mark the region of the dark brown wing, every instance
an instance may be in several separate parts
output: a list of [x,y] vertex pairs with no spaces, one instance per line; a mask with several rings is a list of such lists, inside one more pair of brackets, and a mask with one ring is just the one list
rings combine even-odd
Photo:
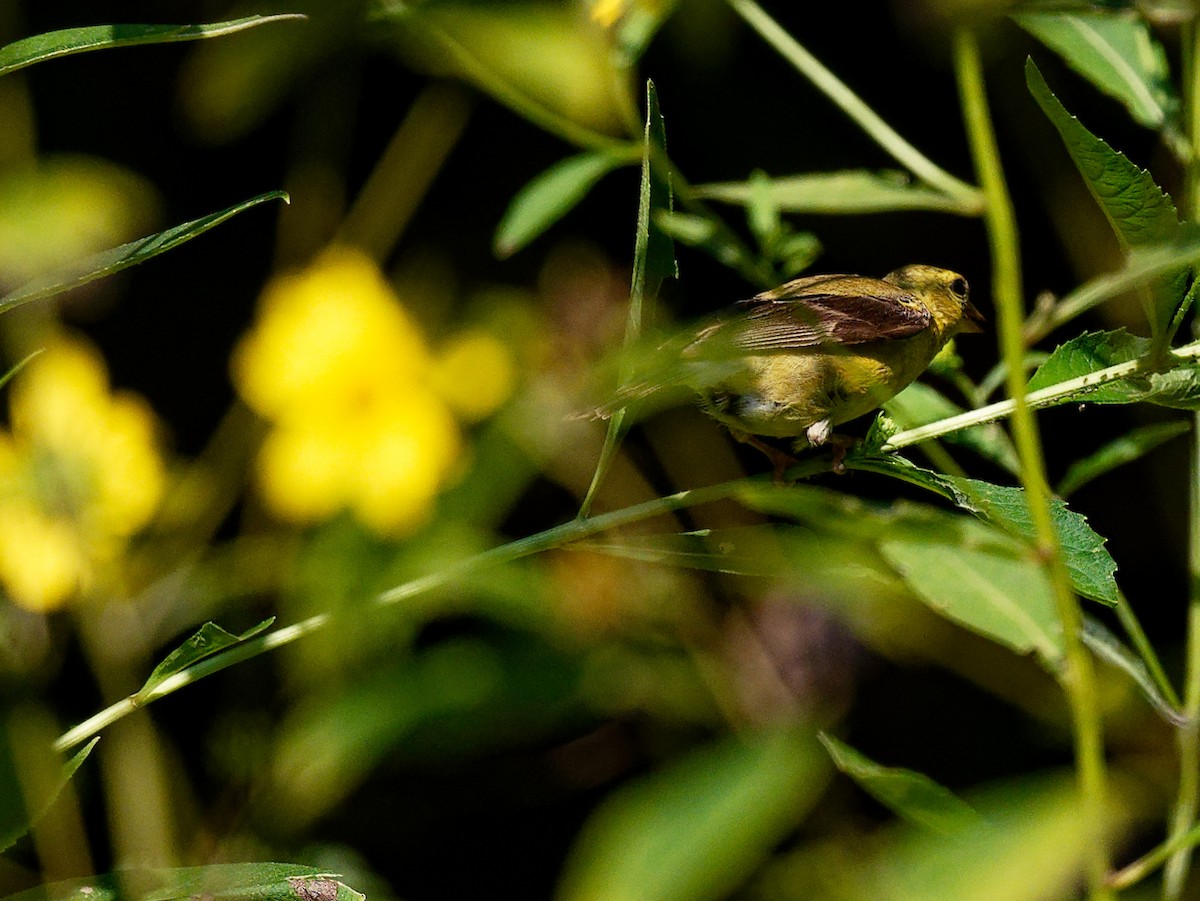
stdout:
[[931,324],[932,318],[928,310],[909,296],[899,291],[867,294],[805,294],[784,300],[766,300],[757,298],[739,303],[730,324],[729,339],[738,347],[748,350],[783,350],[833,344],[852,345],[878,340],[905,338],[920,332]]

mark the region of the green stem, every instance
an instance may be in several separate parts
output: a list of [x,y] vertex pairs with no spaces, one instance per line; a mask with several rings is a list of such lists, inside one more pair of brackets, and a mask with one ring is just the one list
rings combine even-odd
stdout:
[[[403,583],[372,597],[370,604],[377,607],[387,607],[457,582],[479,572],[588,538],[606,531],[692,507],[734,497],[748,485],[763,479],[736,480],[681,492],[585,519],[575,519],[539,533],[488,550],[438,571]],[[336,621],[332,614],[321,613],[295,624],[272,631],[232,647],[226,652],[202,659],[192,666],[165,679],[144,696],[128,696],[62,734],[55,743],[55,749],[61,752],[81,743],[135,710],[235,664],[286,645],[320,630]],[[831,469],[829,460],[810,460],[788,470],[788,479],[803,479]]]
[[1115,609],[1117,617],[1154,683],[1166,702],[1178,712],[1181,706],[1178,694],[1167,676],[1155,651],[1127,599],[1121,594]]
[[927,184],[958,200],[969,214],[976,214],[983,209],[983,200],[978,189],[951,175],[934,163],[892,128],[843,82],[800,44],[753,0],[727,0],[730,6],[767,42],[829,98],[850,118],[898,162]]
[[1115,889],[1122,890],[1135,885],[1164,863],[1172,855],[1182,850],[1190,849],[1200,842],[1200,824],[1189,830],[1167,840],[1134,862],[1113,873],[1108,880],[1109,886]]
[[[1175,804],[1169,822],[1167,844],[1174,845],[1195,825],[1200,791],[1200,645],[1200,522],[1200,441],[1200,414],[1196,414],[1193,425],[1193,455],[1189,483],[1190,532],[1189,539],[1189,606],[1187,619],[1186,662],[1183,712],[1191,722],[1176,735],[1180,770]],[[1194,154],[1200,132],[1200,35],[1193,21],[1183,29],[1182,42],[1184,103],[1189,142],[1193,150],[1186,167],[1186,202],[1187,218],[1195,222],[1200,216],[1200,163]],[[1191,864],[1191,844],[1184,844],[1171,854],[1164,871],[1163,897],[1169,901],[1181,898]]]
[[1008,365],[1007,386],[1013,401],[1013,432],[1021,468],[1021,478],[1034,527],[1036,545],[1050,578],[1063,637],[1064,657],[1059,677],[1071,711],[1083,826],[1091,832],[1087,847],[1087,880],[1092,901],[1113,897],[1105,882],[1109,865],[1104,839],[1107,787],[1102,729],[1093,663],[1080,638],[1082,617],[1051,516],[1050,495],[1036,420],[1026,400],[1021,365],[1024,347],[1021,331],[1024,315],[1016,223],[1001,166],[989,112],[978,46],[974,34],[966,28],[957,29],[954,40],[955,65],[971,151],[986,202],[985,216],[993,264],[993,292],[1002,354]]

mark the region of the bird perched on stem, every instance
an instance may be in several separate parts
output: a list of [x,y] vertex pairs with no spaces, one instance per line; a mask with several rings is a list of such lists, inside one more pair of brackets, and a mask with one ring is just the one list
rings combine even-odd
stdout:
[[777,480],[794,459],[759,438],[796,438],[794,449],[827,443],[834,427],[878,408],[918,377],[952,337],[961,332],[982,332],[983,317],[969,301],[967,281],[956,272],[925,265],[907,265],[878,279],[844,274],[803,277],[741,301],[655,351],[652,373],[635,377],[619,390],[617,400],[597,412],[603,418],[624,405],[658,404],[675,389],[685,388],[697,394],[702,410],[728,427],[734,437],[763,451],[773,462]]

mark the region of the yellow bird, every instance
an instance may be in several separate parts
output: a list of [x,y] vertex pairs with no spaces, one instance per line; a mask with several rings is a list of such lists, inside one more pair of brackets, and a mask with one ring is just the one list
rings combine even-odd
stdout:
[[668,343],[670,361],[657,354],[665,374],[635,380],[620,391],[620,400],[607,410],[658,395],[662,390],[684,385],[698,395],[703,410],[728,427],[735,437],[767,453],[779,473],[794,459],[755,437],[796,438],[796,447],[824,445],[835,427],[878,408],[918,377],[951,338],[961,332],[982,332],[983,317],[969,301],[967,280],[955,272],[926,265],[907,265],[879,278],[837,274],[801,278],[737,303],[682,339]]

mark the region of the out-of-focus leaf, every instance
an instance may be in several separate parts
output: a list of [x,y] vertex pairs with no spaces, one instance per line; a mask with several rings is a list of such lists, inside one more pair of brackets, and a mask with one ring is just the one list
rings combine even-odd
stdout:
[[[1064,397],[1062,403],[1128,404],[1143,401],[1177,409],[1194,410],[1200,408],[1200,363],[1191,359],[1172,361],[1168,358],[1164,362],[1169,368],[1102,384]],[[1121,363],[1145,357],[1151,353],[1153,342],[1121,330],[1084,333],[1056,348],[1047,361],[1035,372],[1027,386],[1029,391],[1038,390]]]
[[98,876],[55,883],[10,896],[5,901],[187,901],[199,898],[210,898],[225,901],[365,901],[365,896],[336,880],[340,874],[323,873],[311,867],[292,864],[264,862],[153,870],[126,870]]
[[225,35],[273,22],[305,19],[301,14],[257,15],[218,23],[186,25],[114,24],[71,28],[27,37],[0,48],[0,76],[36,63],[59,57],[96,50],[138,45],[197,40]]
[[[914,382],[885,404],[884,409],[900,429],[911,429],[959,414],[964,410],[932,387],[921,382]],[[946,442],[968,448],[1013,474],[1019,469],[1016,452],[1006,432],[995,422],[952,433],[943,437]]]
[[[806,174],[766,180],[763,189],[780,211],[816,214],[857,214],[887,212],[903,210],[927,210],[976,216],[980,210],[965,208],[961,202],[939,191],[914,183],[906,173],[891,171],[844,170],[835,172]],[[702,198],[746,206],[751,204],[755,189],[752,181],[702,184],[696,187],[696,195]]]
[[1132,679],[1152,708],[1167,722],[1176,727],[1185,727],[1189,719],[1162,692],[1143,661],[1124,645],[1101,622],[1086,616],[1081,631],[1081,637],[1085,645],[1100,659],[1121,670]]
[[979,817],[972,808],[947,789],[924,775],[907,769],[882,766],[844,743],[825,733],[820,733],[819,737],[837,768],[852,779],[869,794],[902,818],[939,834],[948,835],[975,824]]
[[934,610],[967,628],[1001,643],[1019,653],[1034,652],[1053,669],[1063,657],[1063,644],[1051,587],[1045,569],[1036,562],[1028,548],[996,529],[974,519],[959,516],[946,519],[930,528],[909,528],[880,543],[881,552],[905,578],[911,589]]
[[53,296],[140,263],[176,247],[202,234],[238,214],[267,201],[279,199],[289,202],[287,193],[273,190],[221,211],[184,223],[162,232],[92,255],[32,281],[0,297],[0,312],[23,304]]
[[[983,481],[945,475],[917,467],[898,455],[848,458],[847,465],[898,478],[941,495],[981,519],[995,524],[1029,542],[1035,537],[1032,517],[1022,489],[1012,486],[1001,486]],[[1115,580],[1116,563],[1105,548],[1105,540],[1089,526],[1086,517],[1069,509],[1063,501],[1056,499],[1051,502],[1051,517],[1056,529],[1075,590],[1085,597],[1110,606],[1116,604],[1119,596]]]
[[1102,91],[1122,103],[1137,122],[1150,128],[1161,129],[1175,116],[1178,105],[1170,80],[1165,52],[1133,9],[1095,11],[1079,10],[1067,12],[1032,11],[1017,13],[1012,17],[1022,27],[1061,56],[1068,65]]
[[1173,438],[1191,431],[1191,422],[1181,420],[1153,424],[1136,428],[1106,444],[1090,455],[1072,463],[1055,490],[1058,495],[1065,498],[1093,480],[1121,466],[1136,460]]
[[[1101,207],[1125,248],[1170,242],[1180,235],[1178,216],[1172,200],[1154,181],[1151,175],[1094,135],[1066,110],[1050,90],[1036,66],[1029,60],[1026,66],[1026,77],[1029,90],[1056,128],[1089,189]],[[1160,275],[1152,284],[1152,296],[1147,302],[1146,314],[1155,336],[1164,336],[1183,297],[1186,284],[1186,269]]]
[[[1054,774],[1003,782],[966,796],[966,800],[979,815],[972,824],[948,836],[900,823],[865,842],[861,836],[852,836],[829,854],[829,846],[817,850],[807,868],[811,883],[794,886],[790,898],[836,898],[842,901],[1037,901],[1076,897],[1089,855],[1097,842],[1112,843],[1122,837],[1130,818],[1129,806],[1114,798],[1103,823],[1092,822],[1079,800],[1074,778],[1069,774]],[[836,884],[836,894],[821,890]]]
[[615,899],[628,901],[698,901],[729,897],[792,828],[806,815],[828,779],[830,766],[811,730],[799,727],[758,735],[726,738],[699,750],[612,795],[586,825],[568,862],[558,893],[560,901]]
[[[17,780],[17,773],[9,771],[7,766],[0,765],[0,786],[3,790],[4,801],[0,802],[0,852],[5,851],[32,828],[51,806],[99,741],[96,736],[67,760],[60,764],[61,770],[58,777],[41,796],[30,801],[31,809],[22,802],[22,789]],[[4,765],[10,762],[7,754],[2,754]]]
[[501,257],[510,256],[539,236],[578,204],[604,175],[628,161],[616,155],[603,152],[585,152],[562,160],[536,177],[518,192],[507,209],[498,227],[494,240],[494,252]]
[[231,647],[243,643],[265,631],[275,621],[272,616],[239,635],[234,635],[211,622],[205,624],[179,647],[173,651],[157,665],[137,694],[138,700],[144,702],[164,680],[175,674],[185,670],[199,661],[224,651]]

